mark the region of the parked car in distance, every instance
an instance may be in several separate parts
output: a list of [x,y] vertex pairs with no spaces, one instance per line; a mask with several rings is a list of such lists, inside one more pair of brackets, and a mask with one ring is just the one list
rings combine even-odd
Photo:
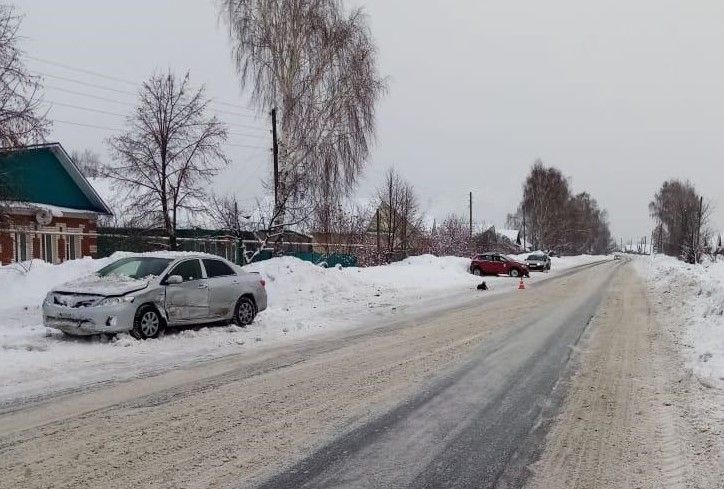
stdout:
[[613,254],[614,260],[621,260],[622,258],[622,254],[618,252],[617,252]]
[[43,304],[43,319],[45,326],[57,329],[71,335],[129,332],[138,339],[155,338],[166,327],[232,321],[241,327],[251,324],[257,313],[267,308],[267,297],[264,280],[256,273],[249,273],[231,262],[215,256],[172,253],[154,253],[145,255],[134,255],[117,260],[90,276],[55,287],[47,295]]
[[499,275],[504,274],[512,277],[529,276],[529,270],[526,264],[512,259],[499,253],[484,253],[474,257],[470,266],[470,272],[476,275]]
[[551,259],[547,254],[543,253],[533,253],[535,254],[528,255],[525,261],[530,271],[536,270],[541,271],[549,271],[551,268]]

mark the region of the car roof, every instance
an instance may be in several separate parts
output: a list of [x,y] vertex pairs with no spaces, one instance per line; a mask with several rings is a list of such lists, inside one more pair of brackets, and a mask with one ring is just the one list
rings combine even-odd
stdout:
[[213,254],[194,252],[172,251],[160,251],[156,252],[134,253],[124,253],[120,256],[114,257],[117,259],[140,257],[138,258],[158,258],[175,260],[188,259],[217,259],[227,261],[222,257]]

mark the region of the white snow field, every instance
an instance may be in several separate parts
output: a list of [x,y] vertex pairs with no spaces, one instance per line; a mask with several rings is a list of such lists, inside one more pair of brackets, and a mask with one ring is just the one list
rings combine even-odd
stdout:
[[[260,272],[266,280],[270,306],[256,318],[255,323],[245,328],[226,325],[167,331],[163,337],[140,342],[127,334],[78,338],[67,337],[42,325],[41,304],[47,292],[54,286],[93,273],[118,257],[77,260],[58,265],[35,261],[29,271],[21,273],[11,266],[0,268],[0,407],[20,398],[34,397],[94,383],[146,375],[230,354],[242,354],[250,349],[285,341],[298,341],[301,337],[348,328],[379,326],[381,320],[418,309],[440,307],[478,295],[516,291],[519,281],[506,277],[484,277],[491,291],[483,292],[474,289],[481,279],[468,273],[469,259],[457,257],[416,256],[391,265],[363,268],[325,269],[294,258],[277,258],[248,266],[247,270]],[[610,257],[585,255],[576,257],[554,258],[550,274],[534,273],[526,282],[534,282],[579,265],[610,259]]]
[[658,306],[665,310],[668,324],[675,326],[669,329],[682,347],[689,366],[700,381],[706,386],[723,390],[724,386],[724,262],[707,262],[700,265],[690,265],[668,256],[657,255],[636,260],[640,272],[648,279],[650,288]]

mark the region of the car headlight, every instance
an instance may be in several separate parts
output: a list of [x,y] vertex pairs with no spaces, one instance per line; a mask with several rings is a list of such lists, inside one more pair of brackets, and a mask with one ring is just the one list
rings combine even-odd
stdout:
[[121,296],[119,297],[109,297],[102,300],[95,304],[97,306],[105,306],[122,304],[127,303],[132,303],[136,297],[132,296]]

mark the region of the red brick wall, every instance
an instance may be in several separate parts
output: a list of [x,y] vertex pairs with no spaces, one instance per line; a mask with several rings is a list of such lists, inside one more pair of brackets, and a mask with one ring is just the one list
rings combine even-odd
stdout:
[[14,255],[14,251],[13,242],[9,234],[0,233],[0,264],[6,264],[11,262]]
[[[49,226],[43,227],[37,225],[33,215],[10,215],[12,225],[3,227],[11,232],[17,230],[26,233],[29,241],[32,245],[32,250],[29,255],[37,259],[41,259],[41,234],[33,236],[34,231],[47,231],[58,232],[62,227],[62,233],[75,233],[82,232],[91,236],[82,236],[79,251],[82,256],[95,256],[97,240],[95,236],[97,228],[96,218],[91,219],[71,217],[55,217]],[[14,243],[9,232],[0,232],[0,264],[7,264],[12,262],[15,256]],[[66,241],[62,234],[56,234],[57,249],[54,254],[62,261],[66,259]]]

